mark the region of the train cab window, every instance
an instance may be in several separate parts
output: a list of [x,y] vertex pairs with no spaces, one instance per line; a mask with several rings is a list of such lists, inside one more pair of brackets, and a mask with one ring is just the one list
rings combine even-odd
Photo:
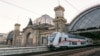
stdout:
[[56,37],[56,33],[53,33],[53,35],[52,33],[50,37]]
[[61,41],[61,36],[59,39],[59,44]]
[[77,42],[72,42],[72,45],[77,45]]

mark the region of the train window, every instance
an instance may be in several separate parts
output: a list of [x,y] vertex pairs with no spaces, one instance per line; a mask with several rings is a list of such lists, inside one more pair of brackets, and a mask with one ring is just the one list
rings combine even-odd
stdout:
[[51,37],[49,38],[50,42],[53,42],[55,38],[53,37]]
[[72,42],[72,45],[77,45],[77,42]]
[[55,37],[56,35],[56,33],[53,33],[53,35],[52,33],[50,37]]
[[81,44],[86,44],[86,42],[81,42]]
[[87,42],[89,42],[88,39]]
[[65,42],[67,40],[65,36]]
[[76,35],[68,34],[68,37],[71,38],[83,39],[85,39],[85,37]]
[[59,39],[59,44],[61,41],[61,36]]
[[69,42],[69,45],[71,45],[71,42]]

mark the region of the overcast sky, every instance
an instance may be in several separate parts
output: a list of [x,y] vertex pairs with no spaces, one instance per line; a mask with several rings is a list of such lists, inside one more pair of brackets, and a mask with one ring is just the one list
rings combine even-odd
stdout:
[[[33,22],[36,18],[43,16],[41,15],[47,14],[52,17],[54,18],[55,16],[54,7],[58,6],[59,4],[58,0],[0,0],[0,33],[7,33],[12,30],[14,29],[14,24],[16,23],[20,23],[21,25],[21,30],[26,27],[27,23],[28,25],[29,18],[31,18]],[[60,0],[60,5],[64,7],[65,9],[65,18],[66,18],[68,23],[70,23],[74,18],[76,16],[81,12],[87,9],[88,8],[98,4],[100,4],[100,0]]]

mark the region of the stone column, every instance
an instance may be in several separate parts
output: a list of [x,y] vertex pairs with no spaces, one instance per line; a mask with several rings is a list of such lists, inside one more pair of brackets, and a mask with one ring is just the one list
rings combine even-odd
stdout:
[[26,37],[24,33],[23,33],[21,41],[21,46],[25,46],[26,44],[24,43],[26,43],[25,39],[26,41]]

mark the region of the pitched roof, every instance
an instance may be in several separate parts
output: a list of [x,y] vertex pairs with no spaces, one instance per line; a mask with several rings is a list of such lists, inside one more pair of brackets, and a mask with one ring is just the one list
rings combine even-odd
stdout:
[[33,25],[31,18],[30,19],[28,25]]

